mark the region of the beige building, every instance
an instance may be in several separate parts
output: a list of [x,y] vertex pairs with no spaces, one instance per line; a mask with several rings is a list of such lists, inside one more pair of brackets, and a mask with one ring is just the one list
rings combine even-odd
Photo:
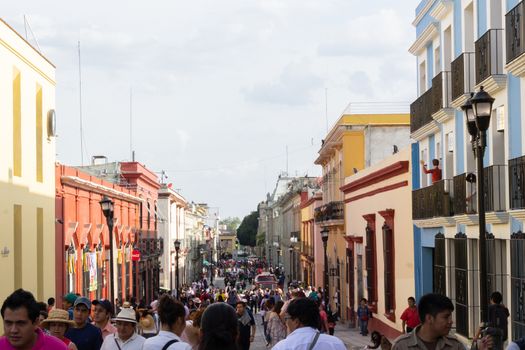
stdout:
[[401,333],[401,322],[400,317],[407,306],[407,298],[414,295],[415,290],[414,275],[414,252],[411,215],[411,200],[410,149],[406,148],[375,165],[346,178],[345,183],[341,188],[344,194],[347,263],[349,264],[345,288],[348,292],[346,301],[354,318],[361,297],[367,298],[374,316],[369,323],[369,330],[376,330],[392,339]]
[[55,134],[54,127],[55,89],[55,67],[6,23],[0,19],[0,224],[3,232],[0,238],[0,271],[2,271],[2,283],[0,287],[0,300],[4,300],[8,294],[18,288],[30,290],[38,300],[44,300],[55,295],[56,283],[56,268],[61,272],[62,266],[56,267],[55,258],[56,246],[63,247],[62,242],[55,242]]

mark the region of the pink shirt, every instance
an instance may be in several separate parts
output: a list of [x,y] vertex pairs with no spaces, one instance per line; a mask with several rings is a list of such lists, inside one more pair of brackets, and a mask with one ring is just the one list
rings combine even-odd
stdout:
[[[48,349],[61,350],[67,350],[67,347],[64,342],[57,338],[49,335],[44,334],[39,328],[36,332],[37,334],[37,339],[32,349],[35,350],[44,350]],[[15,349],[9,342],[5,335],[0,338],[0,350],[8,350]]]
[[[101,330],[103,339],[107,338],[105,337],[111,334],[116,334],[117,332],[117,331],[116,327],[112,325],[110,321],[108,320],[105,327],[102,329]],[[91,323],[95,326],[96,326],[96,323],[94,322]]]

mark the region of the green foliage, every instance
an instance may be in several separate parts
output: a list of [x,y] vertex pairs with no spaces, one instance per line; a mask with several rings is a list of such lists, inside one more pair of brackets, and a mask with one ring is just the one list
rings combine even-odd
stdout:
[[256,239],[258,227],[258,219],[259,215],[258,211],[253,211],[250,215],[245,216],[237,230],[237,237],[239,241],[240,245],[250,246],[254,247],[256,244]]
[[218,223],[221,225],[225,225],[227,226],[227,230],[230,231],[235,232],[239,226],[241,222],[241,220],[237,217],[228,217]]

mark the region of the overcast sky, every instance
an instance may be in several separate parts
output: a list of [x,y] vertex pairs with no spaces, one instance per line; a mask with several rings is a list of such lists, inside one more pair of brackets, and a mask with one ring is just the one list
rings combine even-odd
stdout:
[[[84,162],[88,163],[92,155],[105,155],[112,161],[130,159],[130,88],[133,96],[133,145],[137,160],[156,172],[166,171],[172,184],[188,201],[203,202],[220,209],[220,217],[248,215],[274,186],[278,175],[287,169],[290,175],[320,176],[321,168],[313,164],[326,130],[327,120],[330,127],[349,103],[365,101],[411,101],[416,97],[415,59],[407,51],[415,38],[415,30],[411,24],[419,0],[240,0],[64,1],[2,1],[1,17],[25,36],[23,15],[27,17],[41,50],[57,67],[56,107],[58,124],[57,159],[67,165],[80,165],[78,40],[81,44],[83,121],[85,142]],[[328,119],[325,113],[325,92],[327,92]]]

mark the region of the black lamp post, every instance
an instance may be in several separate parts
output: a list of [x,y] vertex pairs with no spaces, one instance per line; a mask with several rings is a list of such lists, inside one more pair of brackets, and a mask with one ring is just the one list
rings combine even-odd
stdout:
[[468,132],[471,136],[471,141],[474,155],[477,159],[477,181],[479,228],[479,264],[480,282],[479,286],[481,321],[488,322],[488,300],[487,268],[486,237],[485,202],[484,176],[483,159],[486,146],[486,132],[489,126],[494,99],[481,86],[480,91],[475,94],[472,94],[470,99],[461,107],[465,114]]
[[114,279],[114,268],[113,263],[114,259],[113,242],[113,237],[114,215],[114,203],[111,199],[106,196],[98,203],[100,203],[102,210],[107,222],[109,233],[110,257],[110,281],[109,285],[110,289],[110,299],[113,306],[113,311],[115,315],[115,302]]
[[268,248],[269,254],[269,266],[267,267],[271,268],[272,266],[272,248],[271,244]]
[[280,265],[280,259],[281,249],[279,246],[276,251],[277,251],[277,266],[279,269]]
[[180,246],[181,242],[179,240],[175,240],[174,242],[174,246],[176,255],[176,272],[175,270],[176,276],[176,281],[177,299],[179,296],[179,256]]
[[327,246],[329,231],[325,226],[321,231],[321,235],[323,243],[324,253],[324,296],[325,308],[329,307],[328,306],[328,295],[329,291],[328,280],[328,265],[327,250]]
[[293,259],[293,249],[292,245],[290,245],[288,251],[289,249],[290,261],[290,282],[294,280],[294,276]]

